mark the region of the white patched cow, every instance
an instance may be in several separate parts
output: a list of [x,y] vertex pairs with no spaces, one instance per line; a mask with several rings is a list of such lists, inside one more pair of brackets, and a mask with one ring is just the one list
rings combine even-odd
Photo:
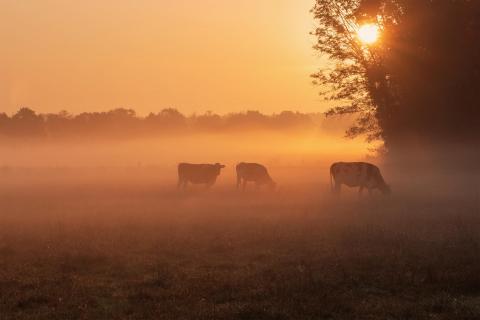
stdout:
[[185,189],[188,183],[197,184],[205,184],[207,188],[211,187],[215,183],[217,178],[220,174],[222,168],[225,168],[225,166],[218,163],[212,164],[200,164],[180,163],[178,166],[178,188],[182,187]]
[[237,189],[239,189],[241,183],[242,185],[242,190],[245,190],[247,182],[254,182],[257,188],[263,185],[268,186],[272,190],[276,188],[276,184],[270,176],[266,167],[260,164],[256,163],[246,163],[242,162],[236,166],[237,180]]
[[391,193],[390,187],[386,184],[378,167],[372,164],[363,162],[337,162],[330,166],[330,175],[332,191],[336,193],[340,193],[341,187],[342,184],[350,187],[359,187],[359,193],[361,196],[363,189],[367,189],[371,195],[373,189],[378,189],[385,195]]

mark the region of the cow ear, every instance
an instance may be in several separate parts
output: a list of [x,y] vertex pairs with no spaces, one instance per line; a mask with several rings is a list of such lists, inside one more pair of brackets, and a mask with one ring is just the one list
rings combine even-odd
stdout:
[[222,168],[223,168],[227,167],[224,165],[219,166]]

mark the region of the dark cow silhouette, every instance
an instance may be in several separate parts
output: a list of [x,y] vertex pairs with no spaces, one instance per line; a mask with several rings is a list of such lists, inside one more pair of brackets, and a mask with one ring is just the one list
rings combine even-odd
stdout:
[[221,169],[226,166],[218,163],[214,164],[200,164],[180,163],[178,166],[178,188],[182,187],[185,189],[188,183],[197,184],[205,184],[207,188],[211,187],[215,183],[218,176],[220,175]]
[[352,187],[359,187],[359,194],[362,195],[363,189],[366,188],[371,195],[373,189],[379,189],[384,194],[390,194],[391,192],[390,187],[385,182],[378,167],[372,164],[363,162],[338,162],[331,165],[330,170],[331,187],[333,192],[340,193],[342,183],[343,184]]
[[272,179],[269,174],[265,166],[255,163],[246,163],[242,162],[236,166],[237,180],[237,190],[243,181],[242,189],[245,190],[247,182],[255,182],[257,188],[263,185],[267,185],[271,190],[275,189],[276,183]]

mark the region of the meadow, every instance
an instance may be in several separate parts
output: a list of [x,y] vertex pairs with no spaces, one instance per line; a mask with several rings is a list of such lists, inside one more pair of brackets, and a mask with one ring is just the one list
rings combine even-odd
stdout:
[[78,169],[2,169],[0,189],[0,319],[374,319],[480,319],[480,219],[478,189],[469,188],[467,192],[454,186],[447,190],[438,184],[415,182],[390,174],[389,179],[394,187],[394,194],[388,198],[376,195],[359,199],[354,190],[347,190],[338,198],[330,194],[327,165],[316,167],[273,167],[270,172],[282,183],[276,192],[259,191],[235,192],[232,168],[227,167],[216,185],[209,191],[196,187],[184,193],[175,190],[175,172],[153,167]]

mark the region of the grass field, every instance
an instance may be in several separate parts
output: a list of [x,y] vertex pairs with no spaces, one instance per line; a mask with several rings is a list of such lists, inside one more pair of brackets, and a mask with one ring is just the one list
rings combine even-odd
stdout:
[[0,319],[369,319],[480,319],[480,217],[478,197],[473,193],[434,193],[400,187],[389,199],[377,196],[358,199],[352,191],[334,199],[329,193],[327,182],[316,183],[313,178],[285,186],[273,194],[267,192],[238,194],[225,179],[208,192],[197,188],[184,194],[175,190],[173,180],[160,183],[146,173],[142,178],[110,181],[98,179],[54,180],[35,181],[4,176],[0,194]]

